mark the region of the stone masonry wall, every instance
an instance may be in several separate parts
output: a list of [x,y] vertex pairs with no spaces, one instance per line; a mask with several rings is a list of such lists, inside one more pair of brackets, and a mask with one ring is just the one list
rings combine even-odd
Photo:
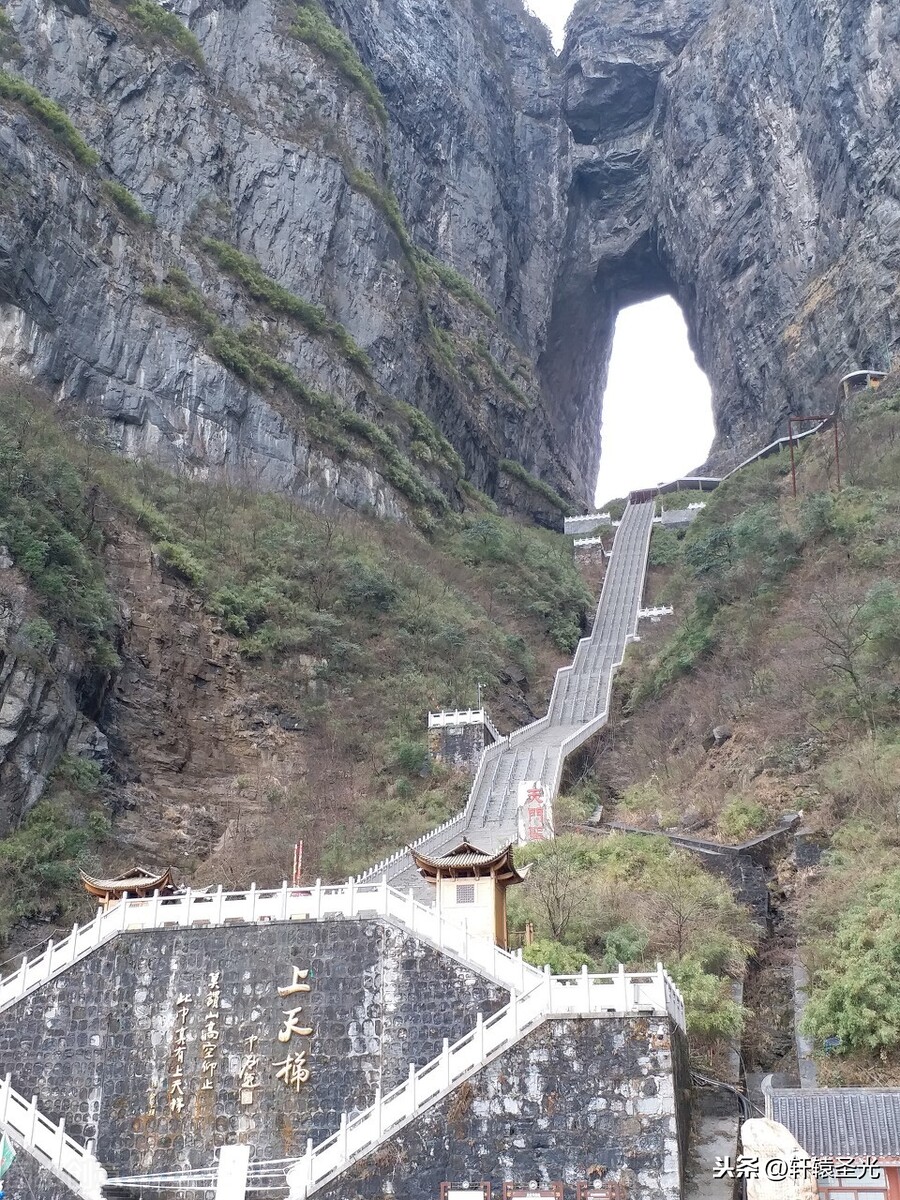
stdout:
[[474,776],[477,770],[480,757],[485,747],[491,744],[493,740],[482,722],[462,725],[453,725],[429,729],[429,754],[432,761],[443,763],[448,766],[466,770]]
[[640,1018],[550,1019],[345,1173],[339,1180],[317,1193],[317,1200],[375,1200],[384,1194],[384,1181],[391,1180],[397,1200],[438,1197],[442,1181],[490,1181],[493,1195],[500,1194],[504,1180],[518,1183],[562,1181],[570,1198],[577,1183],[602,1175],[604,1182],[618,1181],[629,1200],[666,1200],[680,1196],[688,1122],[684,1038],[667,1020]]
[[[377,1085],[388,1090],[405,1077],[411,1060],[421,1066],[440,1052],[444,1036],[455,1041],[473,1026],[479,1009],[487,1016],[508,1002],[508,992],[384,920],[333,920],[122,934],[0,1015],[0,1075],[10,1071],[14,1087],[23,1095],[37,1094],[40,1110],[53,1121],[65,1116],[68,1132],[78,1140],[97,1139],[96,1154],[113,1175],[210,1165],[215,1146],[238,1139],[251,1141],[256,1158],[277,1158],[303,1152],[308,1136],[318,1141],[338,1127],[340,1112],[371,1104]],[[184,1012],[183,1112],[171,1113],[179,1026]],[[276,1074],[289,1055],[306,1054],[306,1060],[294,1064],[311,1075],[297,1087]],[[292,985],[293,966],[306,971],[310,991],[279,998],[278,989]],[[301,1005],[294,1023],[313,1032],[278,1041],[288,1012]],[[252,1100],[242,1104],[241,1068]],[[211,987],[211,973],[219,973],[218,986]],[[217,991],[217,1008],[207,1001]]]

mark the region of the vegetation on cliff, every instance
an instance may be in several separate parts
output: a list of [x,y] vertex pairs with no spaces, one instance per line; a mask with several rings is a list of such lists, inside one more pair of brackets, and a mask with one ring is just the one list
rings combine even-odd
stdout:
[[[898,919],[896,869],[900,747],[897,732],[900,715],[900,585],[897,580],[900,551],[900,383],[891,380],[854,398],[841,418],[842,488],[837,490],[831,437],[809,440],[798,450],[798,499],[792,499],[789,455],[771,458],[741,472],[706,498],[707,506],[683,537],[656,533],[650,600],[674,604],[675,617],[643,631],[642,642],[627,657],[615,692],[627,727],[614,720],[601,742],[592,784],[598,798],[628,824],[681,831],[734,843],[775,825],[787,813],[802,811],[807,836],[827,847],[818,868],[780,868],[803,958],[812,973],[806,1027],[820,1049],[825,1038],[840,1038],[839,1051],[822,1060],[823,1078],[833,1082],[900,1078],[900,1025],[896,1000],[900,978],[894,949]],[[748,1015],[750,1044],[767,1044],[766,987],[762,987]],[[765,955],[758,968],[770,982],[781,968]]]
[[20,104],[50,132],[58,143],[64,147],[84,166],[94,166],[99,160],[99,156],[87,143],[62,107],[21,78],[4,71],[0,71],[0,101],[14,102]]

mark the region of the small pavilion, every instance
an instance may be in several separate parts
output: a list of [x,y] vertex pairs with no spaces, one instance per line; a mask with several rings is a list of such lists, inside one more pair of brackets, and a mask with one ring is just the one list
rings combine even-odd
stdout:
[[153,871],[139,865],[111,879],[96,878],[80,870],[81,881],[88,894],[96,898],[104,908],[124,898],[142,898],[151,897],[157,892],[161,895],[171,895],[175,890],[171,868]]
[[422,877],[436,887],[436,906],[439,912],[465,925],[473,933],[493,938],[505,950],[508,944],[507,925],[506,891],[509,886],[523,882],[525,876],[516,869],[512,857],[513,845],[509,844],[497,852],[484,851],[464,839],[456,848],[439,857],[432,857],[411,848],[410,853]]

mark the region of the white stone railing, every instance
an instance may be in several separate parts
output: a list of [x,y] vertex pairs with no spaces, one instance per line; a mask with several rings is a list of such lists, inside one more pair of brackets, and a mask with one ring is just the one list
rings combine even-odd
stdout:
[[638,615],[638,620],[649,619],[654,621],[663,616],[674,615],[674,608],[671,606],[657,606],[659,607],[644,608],[640,609]]
[[603,546],[603,539],[599,537],[595,537],[591,538],[575,538],[572,545],[577,548],[581,547],[598,545]]
[[37,1161],[68,1187],[86,1200],[100,1200],[106,1173],[92,1152],[91,1143],[86,1148],[66,1134],[64,1121],[55,1124],[38,1111],[35,1097],[29,1102],[12,1089],[10,1075],[0,1081],[0,1129],[6,1132],[14,1144]]
[[437,712],[428,714],[428,728],[437,728],[467,724],[480,724],[484,722],[485,712],[483,708],[476,710],[458,710]]
[[346,884],[290,887],[285,882],[280,889],[257,889],[255,885],[248,891],[187,892],[180,895],[122,900],[105,910],[101,909],[93,920],[83,927],[75,926],[65,940],[49,944],[42,954],[23,962],[18,970],[0,980],[0,1012],[120,933],[150,929],[205,927],[293,920],[317,920],[329,917],[353,918],[374,915],[390,918],[444,952],[450,953],[512,991],[523,992],[534,986],[540,972],[523,961],[520,952],[513,954],[500,949],[490,938],[479,936],[418,901],[410,894],[394,890],[384,878],[368,883],[352,879]]
[[568,535],[583,532],[586,524],[590,523],[595,525],[600,523],[609,524],[611,521],[611,513],[608,511],[601,513],[593,513],[564,518],[564,533]]
[[513,996],[510,1004],[485,1020],[479,1013],[475,1027],[451,1046],[445,1039],[441,1054],[418,1070],[411,1064],[408,1079],[384,1095],[377,1091],[374,1105],[356,1116],[341,1115],[339,1131],[315,1146],[308,1140],[306,1152],[287,1173],[291,1200],[303,1200],[331,1181],[478,1070],[549,1017],[617,1017],[643,1014],[670,1018],[684,1030],[684,1002],[667,972],[659,963],[654,972],[626,973],[623,967],[616,974],[590,975],[585,967],[579,976],[551,976],[548,968],[536,986],[524,997]]
[[475,710],[462,710],[444,711],[428,714],[428,728],[435,728],[471,724],[482,724],[488,729],[495,741],[501,740],[502,736],[499,732],[489,716],[486,709],[482,708]]

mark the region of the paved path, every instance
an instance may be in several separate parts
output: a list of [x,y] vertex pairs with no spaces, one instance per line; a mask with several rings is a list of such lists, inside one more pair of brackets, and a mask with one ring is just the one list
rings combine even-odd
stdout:
[[[571,666],[558,671],[547,715],[486,750],[484,754],[465,810],[453,821],[417,843],[417,848],[433,856],[448,851],[464,837],[486,850],[497,849],[517,839],[518,784],[525,780],[543,781],[551,801],[556,797],[565,757],[606,723],[613,675],[623,658],[627,644],[636,631],[655,504],[654,500],[628,506],[618,529],[591,635],[580,642]],[[386,874],[393,887],[403,890],[411,888],[426,901],[434,894],[405,855],[371,869],[363,878]]]

